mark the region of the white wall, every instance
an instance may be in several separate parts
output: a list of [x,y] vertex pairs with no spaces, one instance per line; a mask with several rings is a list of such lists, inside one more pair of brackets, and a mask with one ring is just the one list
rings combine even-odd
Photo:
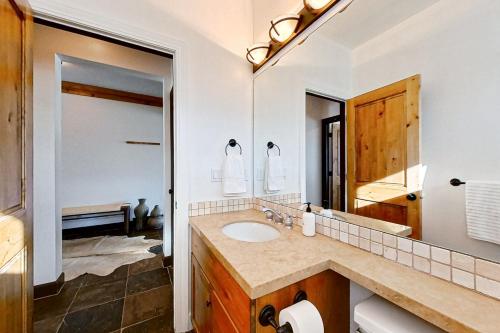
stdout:
[[423,239],[429,242],[500,261],[500,245],[470,239],[466,235],[464,187],[450,187],[449,180],[456,177],[465,180],[500,180],[500,142],[498,138],[498,125],[500,121],[500,110],[496,101],[500,85],[500,67],[498,63],[500,55],[500,26],[498,22],[500,2],[493,0],[464,1],[444,0],[354,50],[354,96],[418,73],[422,75],[421,103],[422,149],[422,163],[428,167],[424,188],[423,213]]
[[[305,147],[306,119],[306,92],[308,91],[342,99],[351,95],[351,51],[315,33],[307,39],[305,43],[294,49],[279,61],[276,65],[265,70],[254,79],[254,152],[255,170],[263,169],[266,156],[266,143],[271,140],[280,146],[286,174],[286,184],[282,193],[306,193],[306,151]],[[254,181],[254,192],[256,196],[264,195],[263,186],[263,179],[256,177]]]
[[[43,26],[36,25],[34,39],[34,203],[34,285],[55,281],[61,273],[62,266],[61,251],[61,207],[62,199],[60,191],[61,179],[61,113],[62,94],[60,92],[60,83],[61,73],[60,69],[61,57],[66,55],[143,72],[167,78],[164,85],[167,97],[171,87],[172,65],[169,59],[82,36]],[[169,136],[165,136],[165,149],[164,154],[167,166],[170,165]],[[166,167],[165,186],[170,186],[170,169]],[[169,117],[165,117],[164,127],[169,129]],[[166,216],[170,216],[168,210],[171,205],[164,205]],[[167,256],[171,248],[165,245]],[[164,111],[169,112],[167,102]],[[165,233],[169,233],[169,228],[165,228]]]
[[275,18],[282,15],[291,14],[296,14],[303,8],[304,4],[302,0],[253,0],[253,16],[254,38],[254,42],[268,42],[270,39],[269,34],[269,30],[271,26],[270,22]]
[[[126,140],[156,142],[162,143],[163,138],[163,108],[69,94],[62,94],[62,153],[61,207],[68,207],[126,202],[131,203],[134,208],[138,198],[145,198],[151,210],[156,203],[164,210],[163,185],[163,146],[137,145],[126,144]],[[169,216],[165,216],[168,224],[170,220]]]
[[306,158],[306,201],[310,202],[314,205],[319,206],[323,206],[322,197],[322,120],[340,114],[340,104],[330,100],[309,95],[306,95],[306,132],[305,145]]

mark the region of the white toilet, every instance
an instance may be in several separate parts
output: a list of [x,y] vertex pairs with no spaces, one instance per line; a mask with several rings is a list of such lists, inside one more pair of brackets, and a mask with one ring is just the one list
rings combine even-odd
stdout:
[[364,333],[427,333],[444,332],[444,331],[423,320],[407,311],[391,303],[376,295],[375,295],[356,305],[354,309],[354,322],[360,326],[357,332]]

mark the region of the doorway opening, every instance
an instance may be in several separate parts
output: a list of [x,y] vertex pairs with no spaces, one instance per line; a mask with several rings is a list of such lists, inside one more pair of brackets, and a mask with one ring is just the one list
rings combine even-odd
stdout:
[[[174,214],[173,181],[174,177],[173,74],[173,55],[163,53],[62,25],[35,19],[35,70],[37,82],[53,83],[56,88],[54,96],[47,95],[54,121],[52,133],[40,123],[38,143],[54,137],[55,175],[51,186],[55,186],[54,220],[37,219],[36,223],[55,223],[56,261],[59,254],[62,282],[57,295],[39,298],[35,302],[35,327],[50,324],[77,330],[82,323],[90,330],[102,330],[102,327],[89,328],[80,318],[97,315],[101,317],[96,323],[107,323],[109,331],[132,327],[139,330],[154,321],[160,320],[167,330],[173,327],[173,238]],[[139,298],[162,310],[162,318],[134,317],[133,302]],[[50,240],[38,240],[38,248],[55,246]],[[35,277],[42,265],[35,250]],[[40,181],[35,189],[40,198],[46,184]],[[56,312],[63,308],[65,315]]]
[[345,125],[345,101],[306,91],[306,199],[314,205],[327,209],[345,211],[346,197],[346,174]]

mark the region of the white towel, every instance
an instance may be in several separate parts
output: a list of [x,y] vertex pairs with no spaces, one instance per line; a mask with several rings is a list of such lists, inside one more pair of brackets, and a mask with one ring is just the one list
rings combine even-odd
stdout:
[[474,181],[467,180],[466,185],[466,207],[467,229],[469,237],[476,239],[490,242],[500,244],[500,182]]
[[231,154],[227,155],[223,165],[223,191],[225,196],[236,196],[240,194],[246,193],[246,189],[245,170],[244,161],[242,155],[238,154]]
[[267,193],[275,193],[283,189],[285,184],[285,175],[282,163],[281,156],[269,156],[266,162],[264,186]]

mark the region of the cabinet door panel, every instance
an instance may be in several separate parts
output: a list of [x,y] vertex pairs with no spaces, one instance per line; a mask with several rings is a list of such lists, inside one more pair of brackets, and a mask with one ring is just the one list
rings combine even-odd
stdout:
[[196,232],[192,232],[192,252],[209,280],[213,289],[217,292],[218,297],[236,325],[240,332],[251,332],[250,314],[251,310],[251,303],[250,299],[236,281],[200,238]]
[[211,331],[210,319],[211,315],[210,284],[208,280],[202,271],[200,266],[194,256],[192,256],[192,322],[196,333],[210,333]]
[[212,333],[238,333],[238,331],[234,324],[230,318],[227,312],[223,306],[221,301],[216,292],[212,291],[211,295],[212,307]]

